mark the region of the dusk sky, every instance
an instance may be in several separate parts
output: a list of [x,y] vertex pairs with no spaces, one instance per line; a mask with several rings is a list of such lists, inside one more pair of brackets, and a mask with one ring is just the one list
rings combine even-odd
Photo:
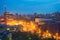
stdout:
[[52,13],[58,11],[60,12],[60,0],[0,0],[0,13],[2,14],[4,11],[4,5],[6,5],[7,9],[8,12],[15,13],[28,14],[33,14],[34,12],[41,13]]

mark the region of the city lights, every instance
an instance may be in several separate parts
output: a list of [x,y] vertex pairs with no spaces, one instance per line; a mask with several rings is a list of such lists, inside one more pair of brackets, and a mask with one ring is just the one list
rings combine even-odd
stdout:
[[[40,20],[40,19],[38,20],[37,19],[34,21],[32,20],[27,21],[28,19],[24,19],[25,17],[21,19],[20,18],[18,18],[19,17],[18,15],[17,16],[12,16],[13,14],[10,14],[9,13],[4,15],[5,16],[5,18],[4,17],[0,19],[0,24],[6,24],[7,25],[7,29],[8,31],[13,32],[13,31],[17,31],[17,30],[22,32],[30,33],[34,35],[34,34],[36,35],[39,36],[39,37],[42,36],[42,39],[45,39],[45,38],[52,38],[53,37],[54,39],[56,39],[56,40],[60,40],[60,37],[59,34],[55,32],[54,34],[52,32],[50,32],[50,30],[49,31],[47,26],[47,30],[44,31],[43,32],[42,25],[44,26],[46,24],[46,22],[44,22],[44,20],[50,20],[50,19],[44,19],[44,18]],[[50,23],[47,24],[47,25],[50,25]],[[12,30],[13,28],[14,30]],[[7,16],[9,16],[7,17]],[[18,17],[17,17],[18,16]]]

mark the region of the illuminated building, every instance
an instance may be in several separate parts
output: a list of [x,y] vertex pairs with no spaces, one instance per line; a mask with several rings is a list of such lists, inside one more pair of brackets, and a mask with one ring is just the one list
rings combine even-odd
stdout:
[[53,36],[56,40],[60,40],[60,37],[58,33],[57,33],[54,35]]
[[39,25],[42,25],[46,23],[45,21],[51,21],[52,19],[40,18],[35,18],[35,22]]
[[49,21],[53,19],[51,19],[41,18],[35,18],[35,22],[39,22],[44,21],[50,20]]
[[13,19],[14,19],[15,16],[12,14],[8,12],[7,11],[4,15],[5,18],[6,16],[6,20]]
[[44,37],[42,38],[52,38],[52,35],[47,29],[46,32],[44,32],[42,36]]

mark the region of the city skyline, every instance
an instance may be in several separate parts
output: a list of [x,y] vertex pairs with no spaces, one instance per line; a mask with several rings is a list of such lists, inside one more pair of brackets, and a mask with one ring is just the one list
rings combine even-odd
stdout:
[[0,40],[60,40],[60,0],[0,0]]
[[8,6],[7,7],[6,11],[7,9],[7,12],[15,13],[28,14],[33,14],[34,12],[41,13],[49,13],[58,12],[56,11],[60,12],[60,0],[17,0],[19,1],[15,0],[0,0],[0,13],[2,14],[4,11],[4,5]]

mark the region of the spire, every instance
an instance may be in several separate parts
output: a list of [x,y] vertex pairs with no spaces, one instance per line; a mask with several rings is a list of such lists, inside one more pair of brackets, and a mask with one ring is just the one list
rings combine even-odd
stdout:
[[6,19],[6,5],[4,5],[4,14],[5,24],[7,24]]
[[4,5],[4,14],[6,11],[6,5]]

